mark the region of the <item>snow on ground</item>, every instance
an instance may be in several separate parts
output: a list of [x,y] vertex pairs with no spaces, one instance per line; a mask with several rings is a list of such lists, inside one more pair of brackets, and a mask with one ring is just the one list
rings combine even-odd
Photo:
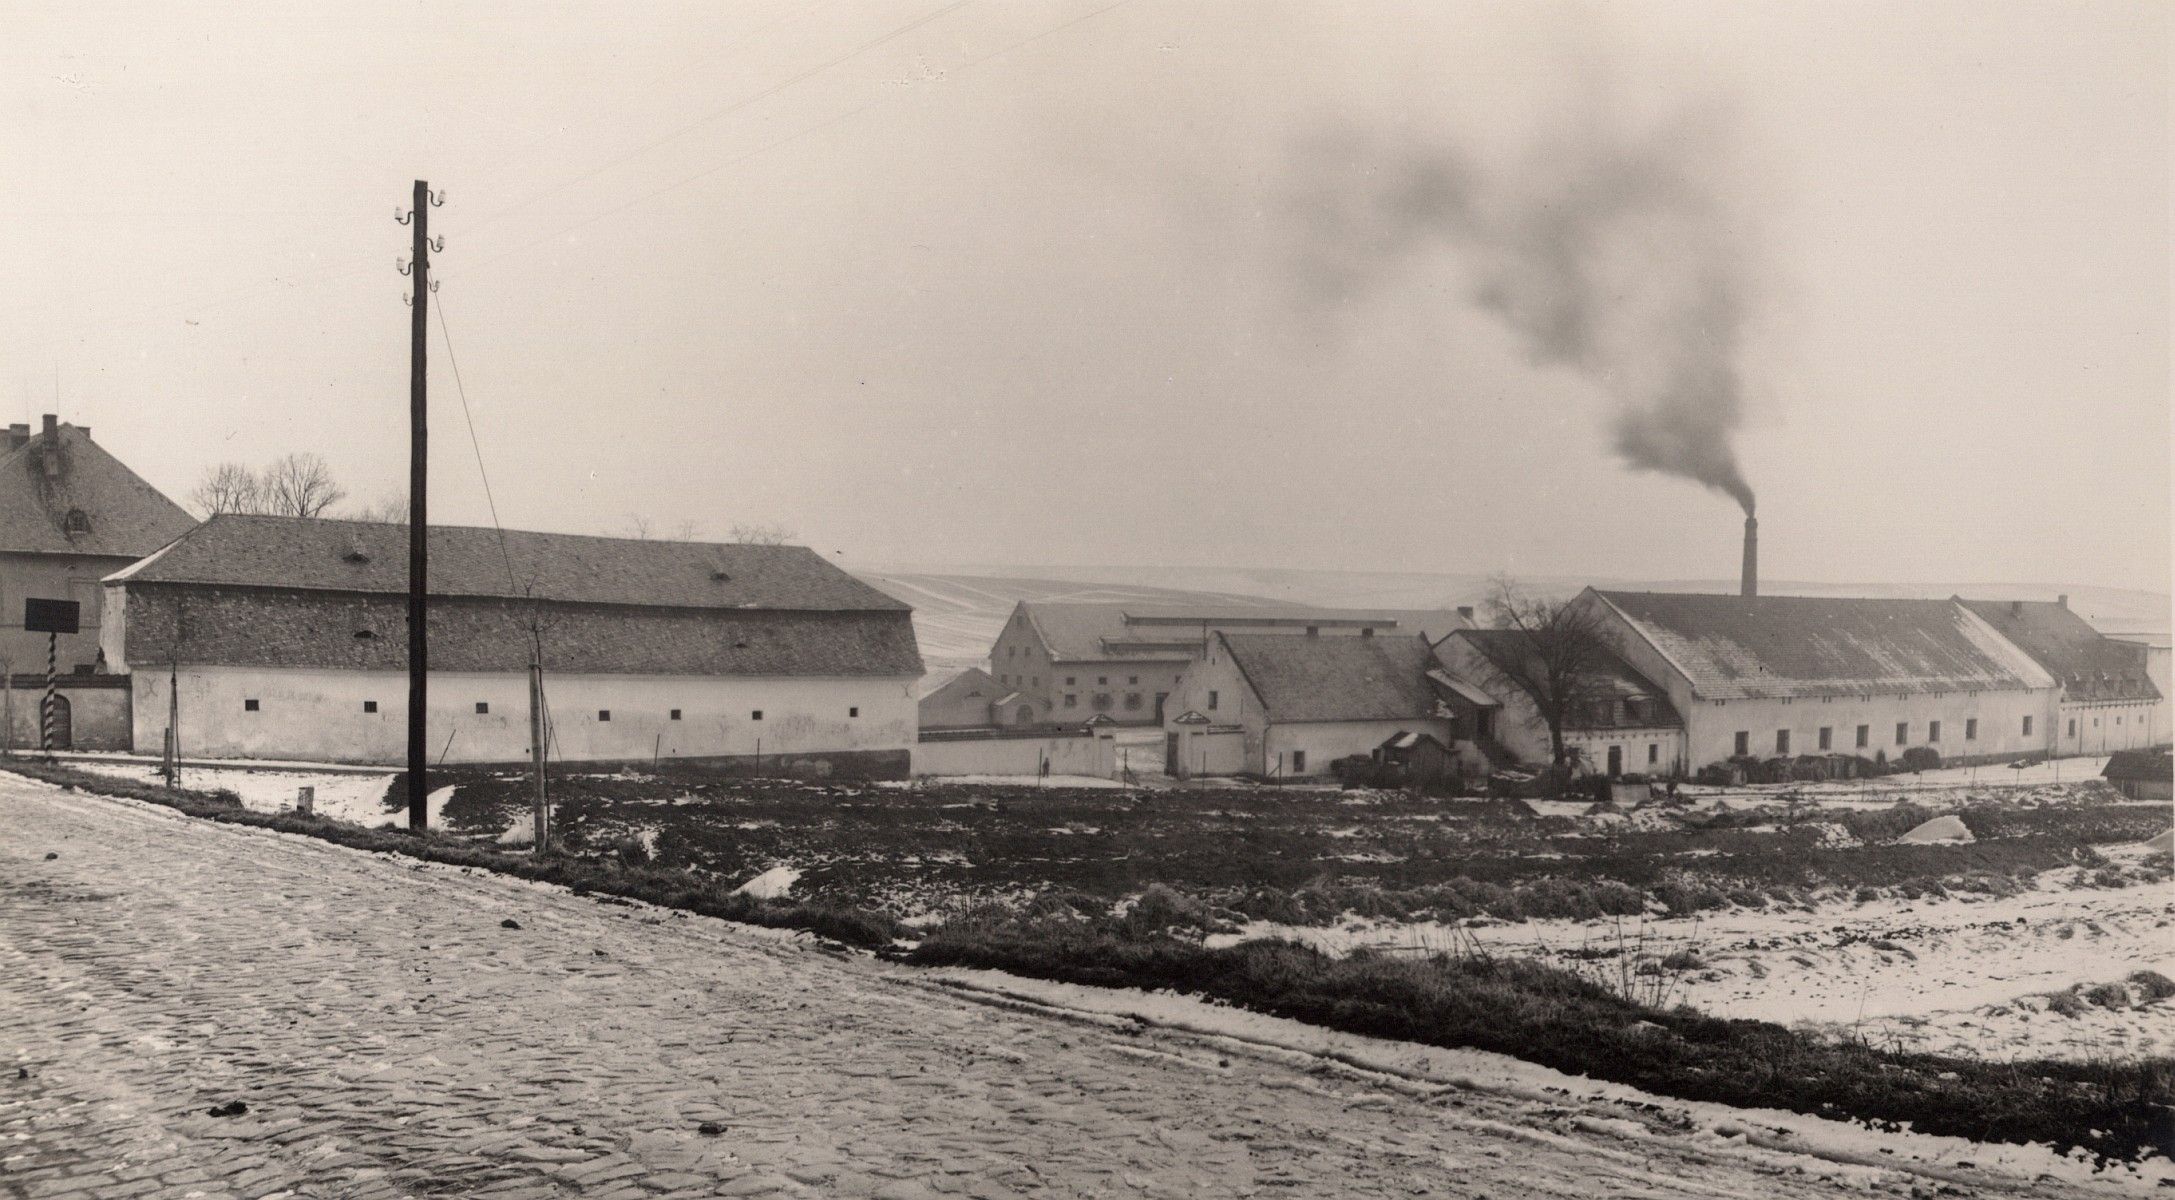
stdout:
[[1883,806],[1929,793],[2026,785],[2071,784],[2099,778],[2108,758],[2101,756],[2041,760],[2019,769],[1997,764],[1943,768],[1865,780],[1842,780],[1757,784],[1726,787],[1683,784],[1679,792],[1703,805],[1718,801],[1732,807],[1769,803],[1793,792],[1826,803],[1837,800],[1857,806]]
[[1219,945],[1257,937],[1284,937],[1337,953],[1363,946],[1429,953],[1477,946],[1491,952],[1526,955],[1615,979],[1624,953],[1659,960],[1676,951],[1689,951],[1703,964],[1668,979],[1667,1003],[1682,1001],[1713,1015],[1764,1020],[1924,1049],[1999,1059],[2175,1054],[2175,1000],[2114,1011],[2090,1007],[2076,1018],[2044,1010],[2045,996],[2071,987],[2120,981],[2143,969],[2175,977],[2175,884],[2152,884],[2119,889],[2072,888],[2073,868],[2045,873],[2032,890],[2001,898],[1892,899],[1823,905],[1812,911],[1728,909],[1692,917],[1615,921],[1536,920],[1517,924],[1384,924],[1356,918],[1327,929],[1255,923],[1211,940]]
[[789,894],[802,872],[790,866],[781,865],[769,869],[748,880],[737,889],[741,893],[760,899],[782,898]]
[[[1025,1007],[1047,1009],[1116,1024],[1131,1022],[1224,1040],[1246,1051],[1376,1075],[1382,1082],[1425,1094],[1472,1089],[1524,1098],[1537,1108],[1532,1120],[1520,1122],[1534,1141],[1548,1145],[1550,1118],[1569,1117],[1573,1128],[1629,1141],[1686,1137],[1720,1158],[1746,1159],[1780,1171],[1805,1170],[1778,1157],[1799,1154],[1829,1164],[1822,1172],[1841,1183],[1870,1187],[1882,1170],[1898,1167],[1968,1185],[1977,1171],[2011,1180],[2057,1180],[2079,1186],[2139,1192],[2175,1186],[2175,1163],[2162,1156],[2103,1172],[2083,1156],[2062,1156],[2046,1146],[1984,1143],[1911,1131],[1890,1131],[1774,1109],[1746,1109],[1659,1096],[1633,1087],[1572,1075],[1488,1051],[1441,1048],[1350,1034],[1168,993],[1109,989],[1023,978],[992,971],[953,968],[931,972],[943,985]],[[1942,1194],[1973,1194],[1943,1186]]]
[[[269,813],[294,809],[299,787],[314,787],[317,815],[365,826],[405,825],[405,813],[387,813],[382,802],[396,773],[314,772],[303,768],[181,767],[178,780],[182,787],[200,791],[233,790],[245,808]],[[143,783],[161,783],[158,765],[124,760],[104,761],[77,759],[66,764],[74,768]],[[442,809],[453,788],[435,789],[426,799],[430,825],[439,826]]]
[[[1055,774],[1047,776],[1026,775],[997,775],[978,774],[951,776],[931,777],[925,782],[944,785],[977,784],[1025,787],[1121,789],[1130,786],[1119,781],[1101,777]],[[899,788],[919,787],[923,781],[879,781],[877,786]]]

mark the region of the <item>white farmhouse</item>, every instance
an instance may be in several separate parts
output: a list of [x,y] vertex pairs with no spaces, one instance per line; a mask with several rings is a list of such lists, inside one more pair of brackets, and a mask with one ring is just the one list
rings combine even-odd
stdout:
[[1893,760],[1915,747],[1931,747],[1947,762],[1993,761],[2049,751],[2056,705],[2057,681],[2025,652],[1964,604],[1951,600],[1719,595],[1586,590],[1579,599],[1601,613],[1613,648],[1638,674],[1659,684],[1684,725],[1686,766],[1691,770],[1728,759],[1840,754]]
[[[923,671],[907,607],[800,547],[651,541],[441,526],[430,528],[430,684],[427,726],[432,761],[514,764],[529,757],[528,663],[538,655],[545,672],[550,757],[580,761],[741,760],[849,774],[905,775],[917,730],[916,683]],[[187,755],[398,764],[405,756],[407,527],[376,523],[221,514],[106,580],[108,618],[101,632],[107,662],[131,674],[134,748],[157,752],[169,722],[169,678],[178,682],[180,747]]]

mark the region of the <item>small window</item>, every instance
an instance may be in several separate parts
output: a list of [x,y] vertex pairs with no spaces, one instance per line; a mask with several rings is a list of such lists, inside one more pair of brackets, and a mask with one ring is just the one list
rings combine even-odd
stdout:
[[1928,743],[1938,743],[1941,739],[1942,722],[1938,721],[1931,721],[1928,728]]
[[1965,739],[1968,741],[1977,740],[1978,722],[1976,718],[1967,718],[1965,732]]
[[1129,685],[1137,685],[1139,682],[1139,678],[1136,674],[1128,677],[1127,681]]
[[1861,724],[1855,728],[1855,745],[1859,748],[1867,748],[1870,743],[1870,726]]
[[682,720],[682,710],[677,708],[669,710],[669,720],[676,721]]
[[752,710],[750,719],[754,721],[759,721],[763,720],[764,716],[763,710]]
[[1129,711],[1137,711],[1143,707],[1143,699],[1142,694],[1137,692],[1129,692],[1124,696],[1123,707]]
[[858,718],[859,714],[859,709],[856,705],[849,707],[849,718]]
[[489,703],[486,701],[479,701],[475,703],[475,712],[480,715],[490,713]]
[[1215,690],[1209,690],[1207,698],[1207,708],[1212,711],[1217,710],[1219,703],[1219,692]]
[[1291,756],[1293,773],[1302,775],[1306,769],[1306,751],[1293,751]]
[[1749,731],[1737,731],[1734,736],[1734,752],[1736,757],[1745,757],[1749,755]]
[[1066,693],[1063,697],[1063,707],[1069,709],[1077,707],[1077,694],[1073,693]]
[[1653,744],[1649,743],[1647,761],[1650,765],[1658,763],[1658,744]]
[[1074,685],[1076,681],[1075,677],[1071,676],[1066,676],[1064,680],[1065,685],[1070,686]]
[[1786,755],[1790,754],[1791,731],[1787,729],[1781,729],[1776,731],[1775,746],[1777,755]]
[[85,535],[91,531],[89,518],[83,510],[78,508],[69,510],[65,518],[65,534],[71,537]]
[[1107,685],[1109,679],[1105,676],[1097,676],[1097,685]]
[[244,701],[245,711],[252,712],[260,711],[260,703],[258,699],[253,698],[249,698]]
[[600,722],[608,722],[612,720],[611,711],[607,709],[598,710],[597,719]]
[[1906,745],[1909,739],[1908,734],[1909,726],[1908,722],[1898,722],[1895,728],[1895,745]]
[[2077,721],[2072,717],[2068,722],[2068,736],[2073,738],[2077,736]]
[[362,711],[367,714],[373,714],[379,712],[378,702],[374,700],[366,700],[362,702]]
[[1832,727],[1821,727],[1818,732],[1818,747],[1823,751],[1832,750]]
[[2033,717],[2029,715],[2022,716],[2022,734],[2029,737],[2033,731]]
[[1314,625],[1310,625],[1305,627],[1305,636],[1310,637],[1319,637],[1319,626]]
[[1031,686],[1039,688],[1040,684],[1040,680],[1039,675],[1031,677]]
[[1372,627],[1363,627],[1360,634],[1361,638],[1370,638],[1374,636],[1374,631]]

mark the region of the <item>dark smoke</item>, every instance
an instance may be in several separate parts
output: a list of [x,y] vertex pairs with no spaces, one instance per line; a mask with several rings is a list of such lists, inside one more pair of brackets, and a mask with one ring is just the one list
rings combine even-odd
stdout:
[[1322,299],[1342,302],[1437,247],[1451,251],[1469,301],[1508,324],[1538,364],[1566,366],[1584,375],[1615,403],[1609,423],[1614,449],[1632,469],[1674,474],[1730,495],[1750,514],[1755,502],[1732,445],[1745,411],[1738,361],[1755,276],[1740,222],[1719,186],[1729,164],[1727,122],[1705,111],[1639,135],[1622,129],[1597,102],[1571,127],[1538,139],[1516,167],[1490,167],[1481,156],[1446,140],[1385,146],[1348,130],[1314,148],[1306,160],[1307,276]]

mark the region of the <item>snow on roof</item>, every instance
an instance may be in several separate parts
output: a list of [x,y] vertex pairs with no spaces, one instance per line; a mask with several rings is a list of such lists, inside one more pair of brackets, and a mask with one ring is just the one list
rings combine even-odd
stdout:
[[1682,672],[1700,699],[1725,699],[2050,688],[2054,682],[2048,672],[1963,605],[1953,600],[1879,599],[1596,591],[1595,595]]
[[1271,722],[1428,719],[1433,713],[1433,695],[1426,682],[1431,650],[1425,639],[1417,636],[1339,636],[1311,637],[1265,634],[1217,634],[1218,639],[1263,704]]
[[2146,651],[2142,645],[2105,636],[2065,605],[2060,602],[1957,600],[2025,652],[2064,686],[2067,698],[2097,700],[2127,699],[2157,700],[2161,694],[2146,674]]

